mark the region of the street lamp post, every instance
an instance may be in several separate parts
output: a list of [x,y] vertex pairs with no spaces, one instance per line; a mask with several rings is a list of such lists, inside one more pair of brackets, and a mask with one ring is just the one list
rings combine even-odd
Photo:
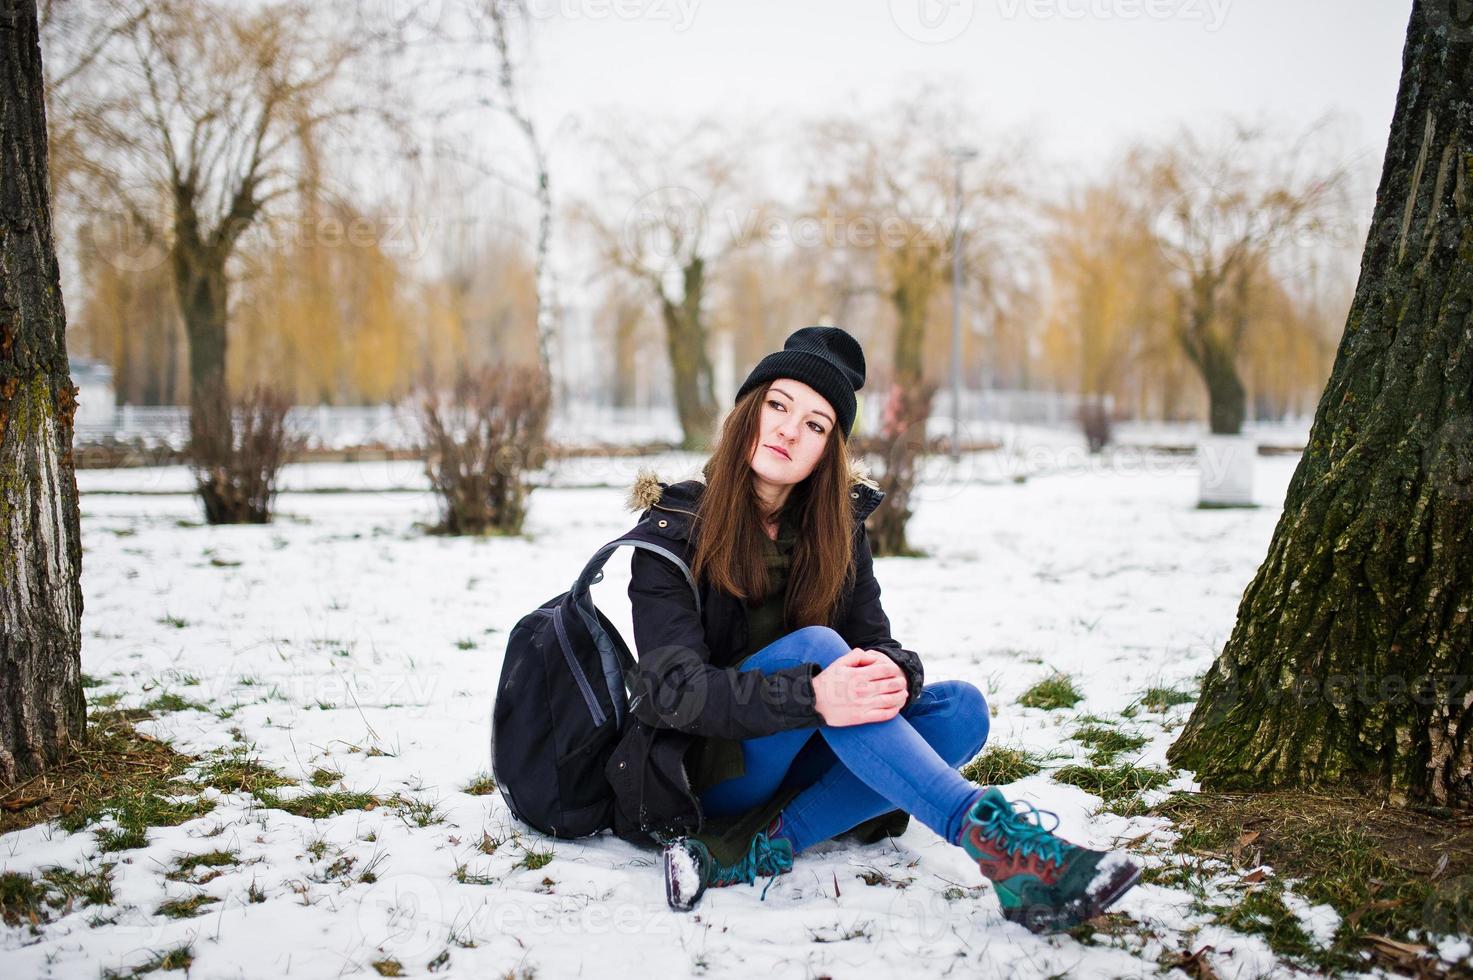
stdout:
[[952,329],[951,398],[953,420],[950,456],[953,462],[958,461],[961,436],[961,343],[960,320],[962,267],[962,173],[964,163],[977,155],[977,151],[967,146],[955,146],[948,151],[955,163],[954,180],[955,209],[952,242],[953,264]]

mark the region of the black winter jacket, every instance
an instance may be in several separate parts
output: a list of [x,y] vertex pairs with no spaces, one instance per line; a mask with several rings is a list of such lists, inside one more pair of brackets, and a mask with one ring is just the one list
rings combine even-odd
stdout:
[[[814,704],[813,680],[818,665],[806,665],[765,674],[732,668],[748,640],[743,602],[701,581],[699,614],[685,576],[673,563],[641,549],[633,551],[629,591],[638,661],[625,730],[605,769],[615,795],[615,833],[640,845],[701,832],[707,823],[685,768],[685,755],[699,736],[744,739],[823,724]],[[918,698],[925,680],[920,658],[891,637],[889,619],[883,611],[864,522],[885,495],[856,469],[850,472],[855,537],[853,586],[841,596],[832,625],[851,647],[881,651],[892,658],[906,675],[909,691],[906,708]],[[642,473],[630,496],[632,507],[644,507],[639,524],[625,537],[637,537],[676,551],[689,566],[693,558],[691,526],[704,484],[694,480],[669,485]],[[888,833],[902,833],[907,817],[898,810],[885,826]]]

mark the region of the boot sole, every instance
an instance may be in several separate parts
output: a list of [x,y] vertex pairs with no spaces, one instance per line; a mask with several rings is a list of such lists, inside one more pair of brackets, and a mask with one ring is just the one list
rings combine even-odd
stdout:
[[672,844],[665,847],[663,853],[663,866],[667,903],[672,911],[688,912],[694,909],[701,899],[707,887],[705,871],[696,855],[679,844]]
[[1110,891],[1097,898],[1084,897],[1060,907],[1040,905],[1026,906],[1015,909],[1003,909],[1004,917],[1023,926],[1032,932],[1037,933],[1065,930],[1101,914],[1131,889],[1139,881],[1143,868],[1132,862],[1128,873],[1112,886]]

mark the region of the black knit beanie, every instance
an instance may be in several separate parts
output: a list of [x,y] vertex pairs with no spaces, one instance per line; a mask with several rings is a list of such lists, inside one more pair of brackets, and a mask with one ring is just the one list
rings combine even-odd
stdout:
[[780,378],[790,378],[807,384],[824,397],[835,410],[837,424],[848,439],[856,412],[855,392],[863,387],[866,371],[863,351],[857,340],[841,328],[828,326],[810,326],[799,329],[788,337],[782,350],[765,356],[753,369],[736,393],[738,401],[753,388]]

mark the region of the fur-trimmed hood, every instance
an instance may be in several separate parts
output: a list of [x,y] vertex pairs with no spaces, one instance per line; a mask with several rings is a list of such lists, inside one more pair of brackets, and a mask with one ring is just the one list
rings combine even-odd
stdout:
[[[662,481],[653,469],[641,468],[629,488],[626,503],[627,508],[636,513],[642,513],[657,505],[663,504],[680,508],[689,508],[704,485],[698,479],[672,484]],[[885,495],[871,475],[867,466],[862,459],[850,458],[848,470],[851,495],[855,501],[856,517],[862,520],[877,507]]]

